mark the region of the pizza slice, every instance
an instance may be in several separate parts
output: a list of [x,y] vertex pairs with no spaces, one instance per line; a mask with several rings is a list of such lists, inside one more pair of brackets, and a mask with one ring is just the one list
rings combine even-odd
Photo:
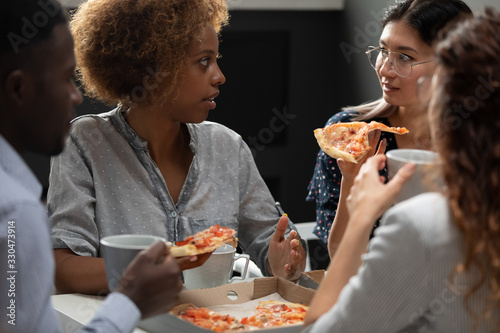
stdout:
[[175,242],[170,248],[171,256],[178,257],[197,255],[214,251],[223,244],[228,243],[236,247],[237,245],[237,238],[235,237],[236,231],[232,229],[218,225],[214,225],[207,229],[188,237],[183,241]]
[[308,311],[309,307],[303,304],[286,302],[274,301],[260,301],[256,308],[253,316],[242,318],[241,323],[245,325],[261,328],[265,328],[283,326],[287,325],[302,324]]
[[409,132],[405,127],[389,127],[384,124],[374,121],[369,123],[361,122],[353,122],[332,124],[325,127],[314,130],[314,134],[320,147],[326,154],[335,159],[342,158],[349,162],[356,163],[363,158],[370,149],[368,137],[369,132],[377,129],[383,131],[398,134],[405,134]]
[[222,314],[203,307],[198,307],[192,304],[182,304],[169,311],[170,314],[174,315],[199,327],[217,332],[236,332],[245,329],[245,326],[237,319],[231,316]]

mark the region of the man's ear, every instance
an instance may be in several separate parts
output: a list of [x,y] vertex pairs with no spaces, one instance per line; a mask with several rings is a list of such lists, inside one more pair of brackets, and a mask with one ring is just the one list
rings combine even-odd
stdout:
[[5,91],[5,96],[9,101],[9,103],[12,103],[18,106],[23,106],[23,104],[27,103],[27,99],[31,96],[32,84],[31,79],[26,72],[20,69],[18,69],[11,72],[6,78],[4,83]]

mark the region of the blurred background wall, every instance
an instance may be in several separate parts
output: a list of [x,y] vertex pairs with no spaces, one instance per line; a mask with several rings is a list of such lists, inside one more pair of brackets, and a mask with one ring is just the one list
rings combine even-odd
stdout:
[[[345,106],[379,98],[380,91],[376,75],[369,65],[364,52],[369,45],[377,45],[381,29],[379,22],[384,8],[393,1],[377,0],[254,0],[260,3],[271,3],[275,1],[289,6],[281,10],[246,10],[242,0],[229,0],[232,5],[230,26],[223,31],[220,52],[224,57],[218,62],[227,79],[226,84],[220,87],[221,94],[217,101],[217,108],[210,113],[209,120],[220,122],[240,133],[251,149],[262,175],[276,199],[295,222],[315,221],[315,204],[305,202],[307,187],[313,171],[318,148],[312,132],[315,128],[323,127],[328,118]],[[44,186],[48,187],[49,158],[28,154],[24,156]],[[76,110],[77,115],[103,112],[112,108],[87,99]],[[500,0],[467,0],[468,4],[475,10],[490,5],[500,8]],[[333,4],[341,9],[327,10],[311,10],[292,8],[309,4]],[[79,0],[65,0],[69,7],[75,7]]]

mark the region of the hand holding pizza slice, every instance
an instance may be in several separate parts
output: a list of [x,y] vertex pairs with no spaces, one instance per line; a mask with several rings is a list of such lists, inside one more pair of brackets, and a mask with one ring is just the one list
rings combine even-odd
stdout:
[[178,257],[193,256],[211,252],[226,243],[231,243],[235,248],[237,245],[237,238],[235,237],[236,231],[232,229],[218,225],[214,225],[205,230],[199,232],[193,235],[188,237],[183,241],[176,242],[173,246],[170,247],[170,251],[173,257]]
[[326,154],[335,159],[342,158],[348,162],[357,163],[363,158],[370,149],[368,135],[370,131],[377,130],[403,135],[409,132],[405,127],[389,127],[384,124],[374,121],[369,123],[361,122],[338,123],[329,125],[324,128],[314,129],[314,134],[320,147]]

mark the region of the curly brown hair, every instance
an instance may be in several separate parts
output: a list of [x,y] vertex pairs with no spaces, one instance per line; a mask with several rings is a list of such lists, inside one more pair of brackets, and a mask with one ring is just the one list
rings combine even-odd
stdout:
[[89,0],[81,5],[73,15],[70,24],[75,42],[75,55],[78,63],[77,74],[86,91],[87,95],[109,104],[149,104],[154,94],[158,94],[162,97],[172,96],[181,80],[188,50],[193,43],[202,39],[207,25],[211,25],[218,34],[229,18],[226,0]]
[[437,78],[435,96],[430,113],[434,118],[435,126],[434,135],[436,147],[443,160],[443,174],[446,185],[449,202],[454,221],[463,237],[464,262],[456,268],[456,272],[468,271],[473,267],[479,268],[480,278],[468,291],[465,298],[466,302],[474,292],[486,284],[491,291],[491,299],[485,301],[486,311],[498,311],[500,307],[500,112],[500,62],[498,57],[500,53],[500,12],[488,9],[482,13],[457,25],[437,46]]

